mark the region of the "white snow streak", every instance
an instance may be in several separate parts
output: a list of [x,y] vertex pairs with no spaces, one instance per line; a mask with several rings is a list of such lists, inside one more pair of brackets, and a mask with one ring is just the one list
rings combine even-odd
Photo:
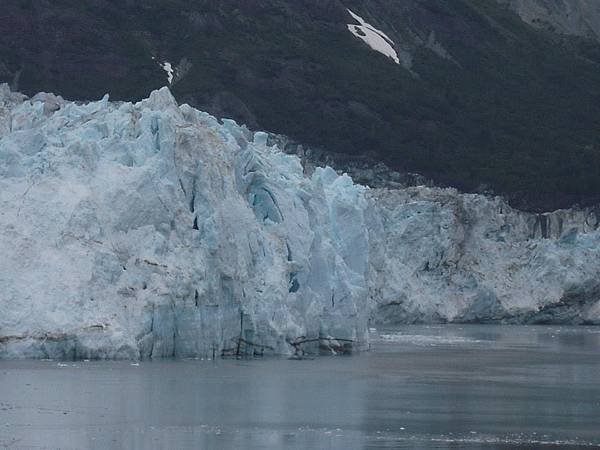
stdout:
[[362,40],[374,50],[385,55],[394,60],[395,64],[400,64],[400,62],[397,54],[393,47],[395,44],[383,31],[379,30],[366,22],[363,18],[353,12],[349,9],[347,9],[348,13],[361,25],[351,24],[346,25],[351,33]]
[[171,83],[172,85],[173,77],[173,73],[174,71],[170,62],[164,62],[161,67],[167,72],[167,79],[170,85]]

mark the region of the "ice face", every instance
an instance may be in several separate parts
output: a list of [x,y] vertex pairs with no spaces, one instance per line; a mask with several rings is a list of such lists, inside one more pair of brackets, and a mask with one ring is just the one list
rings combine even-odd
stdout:
[[362,187],[326,168],[316,172],[307,179],[297,159],[269,146],[261,134],[255,136],[229,119],[221,122],[186,105],[178,106],[166,87],[137,104],[109,102],[107,97],[98,102],[75,104],[46,93],[27,101],[3,87],[0,106],[0,287],[0,357],[131,358],[164,357],[209,357],[226,353],[285,353],[322,348],[334,350],[365,347],[367,336],[367,236],[363,213],[367,206]]
[[456,190],[421,187],[402,189],[367,189],[329,168],[316,168],[309,178],[297,158],[269,145],[268,133],[254,133],[230,120],[218,120],[187,105],[179,106],[165,87],[139,103],[111,103],[108,98],[84,104],[69,102],[51,94],[38,94],[30,100],[0,84],[0,357],[99,358],[208,357],[224,354],[285,354],[317,351],[338,352],[367,346],[367,322],[433,322],[600,323],[600,219],[597,211],[573,209],[538,216],[513,210],[500,198],[460,194]]
[[373,321],[392,323],[472,322],[535,323],[600,323],[600,236],[597,211],[581,209],[563,210],[545,214],[531,214],[514,210],[501,198],[459,193],[452,189],[417,187],[397,190],[371,190],[369,194],[372,211],[367,217],[371,236],[370,261],[371,266],[370,293]]

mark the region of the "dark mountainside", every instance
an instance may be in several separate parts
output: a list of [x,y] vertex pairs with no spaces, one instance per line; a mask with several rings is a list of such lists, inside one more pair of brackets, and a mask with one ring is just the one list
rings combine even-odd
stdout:
[[[95,99],[109,91],[113,100],[136,100],[168,82],[160,63],[168,61],[176,68],[172,89],[178,100],[220,116],[229,116],[254,128],[285,134],[300,142],[351,156],[376,158],[399,170],[416,172],[467,191],[492,191],[507,195],[513,205],[534,211],[600,202],[600,44],[590,38],[563,35],[525,24],[509,7],[494,0],[231,0],[225,1],[203,0],[5,0],[0,15],[0,80],[28,94],[49,90],[70,99]],[[346,10],[348,7],[393,39],[401,64],[377,52],[349,32],[346,24],[359,24]]]

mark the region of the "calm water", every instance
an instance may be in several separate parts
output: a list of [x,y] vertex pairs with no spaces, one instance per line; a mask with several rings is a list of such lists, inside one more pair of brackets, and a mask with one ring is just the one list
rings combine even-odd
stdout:
[[373,349],[368,353],[347,357],[323,357],[312,360],[243,360],[142,362],[138,365],[127,362],[0,362],[0,448],[23,449],[187,449],[222,448],[359,449],[382,448],[432,449],[600,448],[600,328],[546,327],[504,327],[488,326],[413,326],[373,332]]

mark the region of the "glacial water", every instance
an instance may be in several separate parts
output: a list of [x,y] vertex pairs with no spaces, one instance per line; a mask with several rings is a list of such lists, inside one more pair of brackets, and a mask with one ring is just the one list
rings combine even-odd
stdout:
[[362,449],[389,448],[412,449],[493,449],[588,448],[600,447],[600,327],[416,326],[371,330],[372,351],[351,356],[308,359],[201,360],[130,362],[62,361],[0,361],[0,449],[182,449],[243,448],[254,449]]

